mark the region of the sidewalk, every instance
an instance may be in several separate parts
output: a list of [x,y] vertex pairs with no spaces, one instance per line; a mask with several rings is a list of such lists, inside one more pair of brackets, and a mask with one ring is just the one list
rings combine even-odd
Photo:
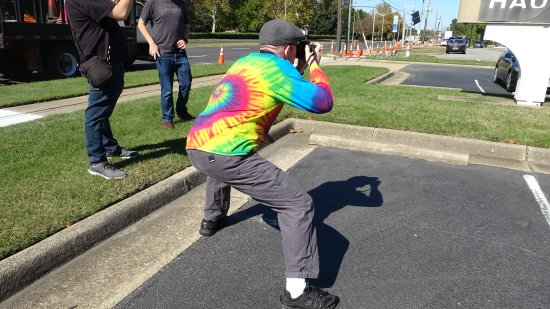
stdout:
[[[47,115],[65,113],[85,109],[87,105],[88,95],[76,97],[25,105],[10,108],[0,109],[0,127],[6,126],[18,123],[35,120]],[[132,101],[141,98],[156,96],[160,96],[160,84],[124,89],[117,103]],[[192,83],[192,89],[216,84],[223,75],[214,75],[205,77],[195,78]],[[174,91],[177,91],[178,83],[174,82]]]

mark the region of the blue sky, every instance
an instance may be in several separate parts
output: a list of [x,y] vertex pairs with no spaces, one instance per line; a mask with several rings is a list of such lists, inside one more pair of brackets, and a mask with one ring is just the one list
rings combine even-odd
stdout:
[[[428,15],[428,23],[427,25],[428,29],[433,29],[436,24],[436,15],[441,17],[441,25],[438,30],[445,30],[445,28],[449,26],[452,20],[458,17],[458,13],[460,2],[460,0],[431,0],[431,9]],[[406,0],[408,8],[408,13],[415,8],[422,14],[423,1],[426,8],[430,0]],[[353,0],[353,6],[370,6],[374,7],[378,4],[382,3],[382,0]],[[389,4],[396,10],[402,11],[405,4],[405,0],[385,0],[385,2]],[[358,9],[362,9],[369,12],[372,8],[362,7],[355,7]],[[424,26],[424,18],[423,16],[421,23],[416,25],[418,30],[419,25]],[[407,23],[411,23],[410,14],[407,18]]]

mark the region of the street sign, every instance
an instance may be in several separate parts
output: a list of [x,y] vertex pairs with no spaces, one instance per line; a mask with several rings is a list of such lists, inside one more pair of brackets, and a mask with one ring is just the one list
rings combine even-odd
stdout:
[[398,24],[398,15],[394,15],[394,17],[392,27],[392,32],[395,33],[397,32]]
[[412,15],[413,26],[414,25],[415,25],[421,22],[420,16],[419,11],[415,11]]

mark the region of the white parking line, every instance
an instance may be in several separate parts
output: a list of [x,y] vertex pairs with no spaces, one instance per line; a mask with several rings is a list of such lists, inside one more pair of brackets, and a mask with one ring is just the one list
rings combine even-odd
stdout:
[[545,217],[548,224],[550,225],[550,205],[534,176],[530,175],[524,175],[524,178],[526,182],[533,194],[542,211],[542,212]]
[[478,81],[479,80],[475,80],[475,82],[477,86],[483,94],[484,93],[485,93],[484,89],[481,87]]

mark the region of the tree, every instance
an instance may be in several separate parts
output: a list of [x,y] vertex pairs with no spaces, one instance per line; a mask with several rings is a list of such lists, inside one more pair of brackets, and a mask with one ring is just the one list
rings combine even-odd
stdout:
[[271,1],[262,1],[264,5],[263,8],[263,13],[270,19],[285,19],[290,22],[303,29],[308,28],[315,14],[314,8],[316,8],[317,0],[273,0]]
[[337,22],[337,2],[333,0],[323,0],[315,3],[315,12],[318,12],[310,19],[309,26],[310,34],[336,34]]
[[[204,17],[206,16],[210,18],[211,24],[211,29],[210,27],[212,33],[216,32],[217,22],[219,15],[230,10],[229,0],[201,0],[199,1],[188,1],[188,4],[196,20],[193,21],[194,23],[202,21],[203,22],[205,21]],[[198,26],[200,27],[201,22]]]
[[243,5],[239,7],[235,15],[236,26],[239,31],[248,32],[259,32],[262,26],[268,19],[267,15],[263,13],[262,7],[263,0],[247,0],[249,1],[244,1]]

